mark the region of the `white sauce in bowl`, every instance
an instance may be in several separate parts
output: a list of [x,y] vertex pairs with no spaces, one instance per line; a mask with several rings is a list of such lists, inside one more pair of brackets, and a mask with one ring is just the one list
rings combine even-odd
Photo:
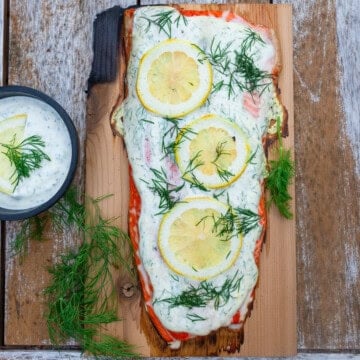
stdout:
[[25,128],[24,139],[33,135],[39,135],[45,143],[44,152],[50,157],[51,161],[43,160],[40,168],[31,172],[30,177],[22,179],[12,194],[8,195],[0,192],[0,207],[12,210],[29,209],[43,204],[56,194],[66,179],[71,164],[72,152],[71,140],[69,132],[61,117],[50,105],[36,98],[25,96],[13,96],[0,99],[0,121],[12,116],[25,113],[27,114],[27,120]]

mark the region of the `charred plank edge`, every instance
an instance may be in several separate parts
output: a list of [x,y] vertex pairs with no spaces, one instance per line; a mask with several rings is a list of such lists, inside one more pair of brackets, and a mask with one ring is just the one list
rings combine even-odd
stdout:
[[97,14],[93,24],[93,58],[92,65],[88,81],[88,91],[90,91],[92,86],[99,83],[112,82],[116,77],[118,70],[119,46],[120,33],[124,9],[120,6],[115,6]]
[[[140,0],[137,0],[137,5],[133,5],[128,7],[114,6],[96,15],[96,17],[93,23],[93,59],[91,69],[88,81],[88,92],[90,92],[92,86],[97,84],[111,82],[115,80],[118,73],[118,68],[119,56],[121,56],[122,46],[121,41],[122,37],[123,17],[125,10],[133,8],[138,8],[140,5]],[[103,56],[105,52],[106,57]]]

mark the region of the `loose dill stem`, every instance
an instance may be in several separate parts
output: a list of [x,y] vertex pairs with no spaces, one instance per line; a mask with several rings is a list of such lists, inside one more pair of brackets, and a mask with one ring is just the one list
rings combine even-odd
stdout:
[[104,325],[119,320],[116,315],[116,287],[111,274],[111,267],[126,269],[135,280],[136,275],[132,262],[132,257],[129,236],[112,224],[112,220],[103,219],[100,212],[99,202],[108,196],[93,199],[86,196],[84,204],[79,201],[80,195],[76,188],[71,187],[59,201],[47,212],[24,224],[23,230],[18,234],[18,241],[20,245],[27,241],[27,236],[34,237],[39,240],[43,238],[44,226],[48,224],[53,226],[53,231],[67,232],[74,228],[83,235],[84,241],[77,250],[69,250],[59,257],[55,265],[48,269],[51,276],[50,284],[45,288],[44,293],[47,301],[48,309],[45,315],[51,342],[55,344],[62,343],[70,338],[74,339],[84,350],[96,356],[108,356],[115,359],[127,357],[131,358],[138,357],[133,346],[114,337],[102,334],[101,330]]
[[218,143],[215,150],[216,154],[215,158],[212,162],[213,165],[215,165],[216,169],[218,175],[222,181],[227,182],[230,178],[234,176],[235,175],[228,170],[223,168],[217,163],[220,158],[224,156],[228,156],[231,155],[225,148],[227,141],[223,141]]
[[45,148],[45,143],[40,136],[34,135],[25,139],[18,144],[16,144],[16,136],[14,136],[10,144],[0,144],[0,145],[6,149],[3,153],[9,160],[11,164],[15,167],[15,169],[10,178],[15,189],[23,178],[28,178],[33,171],[41,167],[41,165],[44,160],[51,161],[50,157],[42,150]]
[[200,150],[190,159],[188,164],[183,174],[182,179],[186,180],[186,181],[190,182],[190,187],[193,188],[197,188],[203,191],[209,191],[202,182],[200,182],[194,173],[195,169],[205,164],[200,160],[202,150]]
[[228,210],[224,213],[216,217],[214,216],[205,216],[199,221],[197,225],[198,225],[207,220],[213,221],[213,227],[212,231],[219,237],[225,241],[229,241],[231,238],[240,236],[241,235],[245,236],[247,234],[253,229],[257,227],[260,219],[259,215],[248,209],[244,209],[239,207],[235,208],[229,206]]
[[236,93],[236,87],[241,91],[246,91],[250,93],[260,89],[260,96],[268,87],[272,82],[272,76],[267,72],[259,69],[255,64],[252,51],[255,44],[266,45],[260,35],[247,28],[245,37],[240,46],[235,50],[231,50],[232,41],[223,45],[220,39],[217,43],[213,37],[208,51],[199,49],[200,55],[199,61],[201,62],[207,59],[212,65],[215,71],[226,77],[226,81],[222,80],[213,85],[212,93],[219,91],[224,87],[227,87],[227,92],[229,98]]
[[[196,287],[191,285],[188,290],[185,290],[178,295],[173,297],[155,300],[154,304],[157,302],[165,302],[169,304],[171,308],[181,306],[188,308],[204,307],[212,301],[216,310],[220,307],[225,305],[230,299],[233,293],[239,291],[242,279],[242,275],[240,277],[237,270],[232,278],[227,278],[221,286],[216,287],[211,282],[203,281]],[[197,320],[201,320],[198,317]]]
[[175,10],[170,10],[168,11],[164,11],[157,13],[153,15],[149,18],[142,16],[142,18],[148,22],[148,25],[147,30],[149,30],[151,25],[155,25],[159,29],[159,33],[164,32],[170,39],[172,36],[172,26],[175,24],[178,28],[180,24],[181,19],[185,27],[188,23],[186,17],[181,14],[174,18],[173,19],[173,15],[177,14]]
[[178,196],[176,194],[183,188],[185,184],[176,185],[172,184],[168,181],[166,173],[164,169],[158,170],[159,169],[150,168],[151,172],[153,173],[154,177],[152,178],[150,183],[144,180],[142,181],[147,184],[149,189],[155,194],[159,196],[159,204],[158,206],[160,210],[156,215],[164,214],[169,210],[175,206],[175,204],[179,202]]
[[176,151],[183,142],[190,139],[189,134],[197,134],[189,127],[185,127],[181,128],[179,125],[179,120],[183,120],[179,118],[163,118],[168,122],[172,124],[164,133],[162,137],[162,151],[165,157],[169,155],[174,155]]
[[288,219],[292,219],[293,215],[290,208],[290,201],[293,199],[289,193],[288,188],[291,183],[292,179],[294,175],[294,166],[293,162],[291,158],[291,152],[281,147],[278,150],[278,156],[277,160],[269,160],[269,174],[266,180],[266,186],[270,192],[270,198],[268,204],[274,203],[277,207],[281,215]]
[[270,193],[268,204],[274,203],[278,209],[281,215],[290,220],[293,216],[290,207],[290,202],[292,198],[288,190],[289,187],[295,174],[294,162],[291,157],[291,152],[283,147],[282,137],[280,129],[280,119],[278,116],[277,121],[277,133],[278,141],[277,154],[278,156],[276,160],[269,160],[269,173],[266,182],[266,186]]
[[202,321],[204,321],[208,319],[206,318],[205,318],[197,314],[193,313],[188,313],[186,316],[186,318],[193,322]]

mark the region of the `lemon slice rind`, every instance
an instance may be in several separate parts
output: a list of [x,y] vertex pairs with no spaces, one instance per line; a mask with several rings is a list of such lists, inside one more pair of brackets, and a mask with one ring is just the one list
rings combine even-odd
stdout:
[[[0,143],[9,144],[12,140],[15,134],[17,144],[23,140],[24,132],[25,127],[27,118],[27,114],[18,114],[0,121]],[[8,158],[3,153],[5,149],[0,145],[0,192],[10,195],[14,192],[14,185],[12,184],[11,177],[14,172],[15,168],[10,162]]]
[[[200,58],[200,51],[197,46],[188,41],[180,39],[168,39],[163,41],[146,52],[142,57],[140,61],[136,85],[136,89],[138,97],[144,108],[153,113],[164,117],[175,118],[181,117],[189,113],[204,104],[211,90],[213,74],[211,64],[205,59]],[[198,71],[199,85],[188,100],[175,104],[171,104],[161,101],[152,95],[150,89],[148,79],[148,74],[152,64],[156,60],[165,52],[180,52],[185,54],[196,62]]]
[[[162,219],[159,230],[158,243],[160,252],[165,262],[170,269],[176,273],[184,277],[200,281],[215,277],[230,268],[234,263],[238,257],[242,246],[242,236],[238,234],[234,234],[226,241],[217,235],[213,227],[213,219],[210,214],[212,213],[215,217],[226,213],[229,209],[228,205],[209,197],[198,197],[194,198],[187,198],[182,202],[175,205]],[[198,216],[191,222],[182,223],[185,214],[193,210]],[[207,264],[201,268],[196,266],[197,263]],[[177,237],[171,236],[178,231],[179,229],[179,234]],[[184,252],[187,257],[184,259]]]
[[[175,150],[175,159],[181,172],[182,172],[185,179],[191,182],[193,174],[199,182],[203,184],[206,188],[213,189],[221,188],[229,186],[234,182],[242,175],[246,168],[250,154],[250,147],[248,139],[240,127],[234,122],[214,114],[207,114],[189,123],[184,131],[180,131],[176,142],[178,145]],[[201,166],[197,167],[190,173],[186,172],[189,168],[189,163],[196,154],[191,154],[190,145],[192,140],[202,131],[210,128],[220,129],[223,132],[228,133],[231,138],[235,139],[236,157],[228,168],[224,169],[232,173],[227,178],[221,178],[217,172],[213,174],[206,174],[201,171]],[[202,155],[200,150],[199,157],[199,162],[202,162]]]

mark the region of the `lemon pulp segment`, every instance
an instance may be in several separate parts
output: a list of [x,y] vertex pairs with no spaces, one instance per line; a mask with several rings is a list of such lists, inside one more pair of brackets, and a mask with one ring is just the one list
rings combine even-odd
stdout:
[[161,54],[151,65],[148,75],[149,88],[151,95],[158,99],[160,101],[171,104],[177,104],[182,103],[190,99],[192,93],[198,89],[200,81],[196,62],[184,52],[179,51],[169,52],[169,51]]
[[188,124],[185,130],[179,132],[179,136],[176,142],[179,146],[175,149],[175,159],[185,179],[189,181],[193,181],[194,177],[207,188],[218,188],[225,187],[237,180],[246,168],[250,150],[248,139],[238,125],[231,121],[214,114],[208,114]]
[[[27,114],[18,114],[0,121],[0,144],[10,144],[13,140],[15,144],[20,143],[23,139],[24,135],[24,131],[27,118]],[[1,145],[0,146],[0,192],[10,194],[14,191],[14,187],[11,181],[11,177],[15,170],[15,168],[4,153],[6,149]]]
[[136,90],[140,101],[145,108],[155,114],[165,117],[179,117],[188,113],[201,106],[206,100],[210,92],[212,84],[212,68],[209,62],[205,59],[200,59],[200,51],[198,47],[187,41],[179,39],[169,39],[160,43],[149,50],[143,55],[140,61],[136,85]]
[[174,271],[182,276],[198,280],[203,280],[214,277],[228,269],[234,262],[238,256],[242,245],[242,238],[237,234],[220,234],[215,222],[228,211],[228,205],[208,197],[201,197],[199,198],[189,198],[178,204],[167,214],[163,218],[160,226],[158,239],[160,252],[167,265]]

